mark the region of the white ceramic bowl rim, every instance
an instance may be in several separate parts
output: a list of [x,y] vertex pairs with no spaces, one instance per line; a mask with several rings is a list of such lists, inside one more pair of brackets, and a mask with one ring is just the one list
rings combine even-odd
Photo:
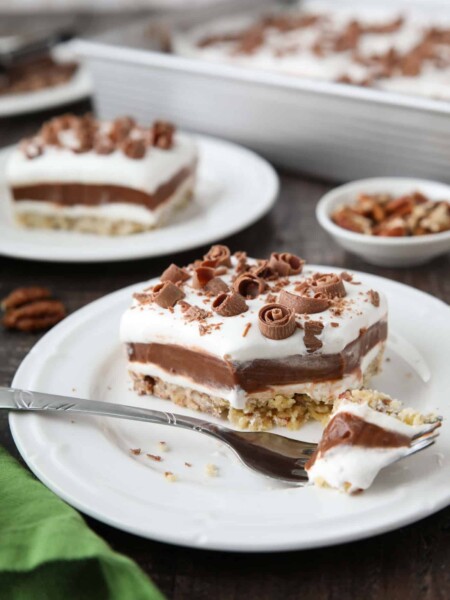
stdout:
[[331,210],[335,205],[339,204],[338,199],[349,192],[357,193],[365,191],[373,194],[376,190],[367,190],[367,188],[375,185],[381,187],[397,186],[401,185],[405,187],[404,194],[419,188],[425,195],[431,187],[435,190],[441,187],[444,199],[450,199],[450,186],[440,182],[430,180],[401,177],[376,177],[353,181],[334,188],[324,195],[317,204],[316,215],[319,222],[329,233],[355,241],[363,241],[367,244],[389,246],[408,246],[423,245],[434,243],[438,240],[450,239],[450,230],[445,232],[427,234],[422,236],[396,237],[372,236],[351,231],[337,225],[332,220],[330,216]]

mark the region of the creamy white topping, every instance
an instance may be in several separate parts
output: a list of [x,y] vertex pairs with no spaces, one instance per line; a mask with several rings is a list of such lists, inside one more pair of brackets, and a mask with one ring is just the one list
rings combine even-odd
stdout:
[[[172,312],[153,303],[141,304],[135,299],[122,318],[121,327],[121,341],[126,342],[174,344],[209,353],[219,358],[234,361],[287,357],[308,354],[303,339],[304,331],[298,328],[291,337],[280,340],[268,339],[261,334],[258,324],[258,313],[261,307],[268,303],[264,293],[252,300],[246,300],[249,310],[235,317],[222,317],[213,312],[206,322],[207,325],[220,324],[219,328],[203,335],[197,321],[188,322],[179,304],[175,305]],[[344,282],[347,295],[344,299],[347,306],[339,317],[330,309],[320,313],[308,315],[308,319],[323,322],[324,328],[319,338],[323,345],[315,354],[336,354],[358,337],[361,329],[368,328],[382,319],[387,318],[387,301],[381,292],[379,306],[374,306],[370,301],[368,294],[371,287],[355,279],[356,284]],[[211,312],[211,299],[192,287],[190,279],[183,287],[186,302]],[[291,276],[285,290],[295,293],[294,286],[316,272],[305,266],[303,274]],[[231,270],[221,278],[229,285],[234,274]],[[305,315],[298,317],[298,322],[305,322]],[[248,259],[248,264],[256,264],[255,259]],[[149,281],[146,288],[158,282]],[[249,323],[250,327],[244,337],[244,331]],[[237,262],[233,256],[232,261],[235,266]],[[338,323],[336,327],[330,323]]]
[[9,157],[6,172],[7,182],[10,187],[16,187],[46,183],[108,184],[130,188],[152,194],[162,185],[170,180],[185,167],[194,166],[197,158],[196,144],[189,136],[178,133],[174,137],[173,145],[169,150],[153,147],[149,148],[142,159],[133,159],[128,157],[119,149],[108,155],[102,155],[95,152],[75,153],[69,149],[53,146],[46,146],[42,155],[29,160],[20,149],[16,148]]

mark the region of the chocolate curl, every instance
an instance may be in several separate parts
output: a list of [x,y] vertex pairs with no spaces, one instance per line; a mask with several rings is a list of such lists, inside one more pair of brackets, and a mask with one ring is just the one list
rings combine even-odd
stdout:
[[212,304],[213,310],[223,317],[228,317],[235,316],[247,311],[248,307],[244,299],[240,294],[236,293],[226,294],[221,292],[215,299]]
[[43,148],[41,143],[37,140],[33,138],[29,138],[31,139],[26,139],[22,141],[20,145],[20,149],[25,156],[29,159],[34,159],[43,154]]
[[164,282],[165,281],[170,281],[173,283],[183,282],[189,279],[190,275],[185,271],[173,263],[162,273],[160,280]]
[[125,139],[136,125],[135,119],[125,116],[124,117],[120,117],[114,120],[112,124],[109,136],[114,143],[117,144],[123,142]]
[[129,159],[139,160],[145,157],[146,151],[146,145],[144,139],[136,139],[128,138],[122,143],[121,148],[123,152]]
[[192,287],[196,289],[203,289],[208,282],[215,277],[215,268],[208,266],[200,266],[195,269],[192,281]]
[[296,294],[283,290],[280,292],[279,299],[279,303],[291,309],[296,313],[301,314],[311,314],[323,312],[330,306],[330,301],[319,292],[314,294],[312,288],[305,287],[300,294]]
[[247,299],[253,299],[260,295],[264,290],[266,286],[265,282],[261,279],[255,275],[250,273],[244,273],[235,280],[233,284],[233,289],[242,296]]
[[266,337],[270,339],[277,340],[288,338],[294,333],[296,329],[295,313],[291,308],[275,303],[265,305],[261,308],[258,315],[259,319],[258,322],[261,333]]
[[323,323],[319,321],[305,321],[303,325],[304,327],[304,342],[308,353],[312,353],[321,348],[323,345],[322,341],[315,336],[321,335],[322,331],[324,327]]
[[230,255],[230,251],[228,247],[223,245],[213,245],[208,252],[204,257],[204,261],[209,261],[213,262],[215,267],[223,266],[230,267],[232,266]]
[[228,293],[229,289],[228,285],[219,277],[215,277],[209,281],[205,286],[204,290],[213,294],[213,295],[217,295],[221,293]]
[[269,261],[265,260],[257,267],[253,267],[251,271],[254,275],[264,280],[274,280],[278,278],[278,274],[269,266]]
[[156,303],[163,308],[168,308],[172,307],[180,300],[185,297],[184,292],[170,281],[165,282],[155,285],[152,291],[152,300]]
[[303,266],[305,261],[297,256],[290,253],[272,253],[268,263],[268,266],[279,275],[283,277],[298,274],[302,272]]
[[371,304],[376,307],[379,307],[380,303],[380,297],[378,292],[372,289],[368,291],[368,294]]
[[312,288],[330,298],[335,298],[337,297],[342,298],[346,296],[346,290],[343,281],[337,274],[333,273],[321,274],[318,273],[313,276],[313,280],[311,284]]

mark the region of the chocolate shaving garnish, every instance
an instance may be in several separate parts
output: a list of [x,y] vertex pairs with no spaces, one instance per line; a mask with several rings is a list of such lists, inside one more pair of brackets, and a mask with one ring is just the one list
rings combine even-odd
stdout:
[[296,329],[295,312],[291,309],[276,303],[264,305],[260,310],[258,316],[258,322],[261,333],[266,337],[270,339],[277,340],[288,338],[294,333]]
[[279,298],[279,303],[291,309],[296,313],[301,314],[311,314],[323,312],[329,307],[330,303],[329,299],[320,292],[315,292],[309,285],[305,285],[299,289],[300,294],[295,294],[282,289]]
[[208,252],[204,257],[204,260],[213,262],[215,267],[223,266],[230,267],[232,266],[230,255],[230,251],[228,247],[223,245],[213,245]]
[[34,159],[43,154],[43,149],[42,144],[38,141],[32,138],[26,139],[22,141],[20,145],[20,149],[25,156],[29,159]]
[[330,298],[342,298],[346,296],[346,291],[342,279],[337,274],[333,273],[321,274],[317,273],[313,275],[311,284],[312,288]]
[[209,281],[205,286],[205,291],[209,292],[214,295],[218,295],[220,293],[227,293],[229,290],[229,286],[219,277],[215,277]]
[[100,155],[108,155],[114,152],[115,146],[112,140],[108,137],[104,136],[100,136],[95,139],[93,148],[96,153]]
[[248,332],[252,325],[251,323],[247,323],[242,334],[242,337],[246,337],[248,333]]
[[200,321],[205,319],[211,315],[211,313],[197,306],[189,306],[186,311],[182,306],[182,312],[184,312],[184,317],[188,322],[195,321]]
[[253,299],[260,295],[264,290],[266,286],[265,282],[254,274],[250,273],[243,273],[234,281],[233,285],[233,289],[243,297],[247,299]]
[[312,353],[321,348],[323,345],[322,341],[315,336],[321,335],[322,331],[324,327],[323,323],[319,321],[306,321],[304,324],[304,342],[308,353]]
[[350,282],[353,280],[353,275],[345,271],[340,274],[341,279],[345,281]]
[[134,119],[130,117],[124,116],[125,117],[120,117],[114,120],[109,135],[112,141],[116,144],[123,142],[128,136],[132,129],[135,127],[136,123]]
[[278,278],[278,273],[273,270],[269,265],[269,261],[265,260],[259,266],[251,268],[251,273],[264,280],[274,280]]
[[123,143],[121,147],[122,151],[128,158],[135,159],[141,159],[145,156],[146,152],[146,146],[144,140],[140,138],[135,139],[131,138],[127,138]]
[[215,268],[210,266],[200,266],[195,269],[194,274],[192,280],[192,287],[196,289],[203,289],[208,282],[215,277]]
[[152,300],[157,304],[163,308],[167,308],[172,307],[180,300],[185,297],[184,292],[178,287],[169,281],[165,281],[154,286],[152,293]]
[[372,289],[368,291],[368,294],[370,301],[375,307],[379,307],[380,303],[380,297],[378,292]]
[[247,311],[248,307],[243,297],[237,293],[229,293],[231,294],[220,293],[215,299],[212,304],[213,310],[223,317],[228,317],[235,316]]
[[153,125],[153,145],[161,149],[170,149],[173,144],[173,137],[175,130],[174,125],[168,122],[162,121],[155,121]]
[[189,279],[190,275],[184,270],[173,263],[161,274],[160,281],[170,281],[173,283],[183,282]]
[[305,261],[297,256],[290,253],[272,253],[268,263],[268,266],[276,273],[283,277],[298,274],[302,272],[303,266]]

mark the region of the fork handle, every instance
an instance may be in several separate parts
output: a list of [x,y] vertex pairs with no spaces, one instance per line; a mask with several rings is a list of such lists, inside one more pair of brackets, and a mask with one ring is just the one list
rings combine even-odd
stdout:
[[178,414],[100,401],[83,399],[10,388],[0,387],[0,408],[14,411],[62,413],[73,413],[88,414],[113,417],[179,427],[218,437],[221,429],[227,429],[203,420]]

